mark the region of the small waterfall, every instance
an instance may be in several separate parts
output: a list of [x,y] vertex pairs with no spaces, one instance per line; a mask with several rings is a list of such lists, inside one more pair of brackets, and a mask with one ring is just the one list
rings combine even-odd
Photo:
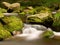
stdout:
[[40,25],[34,25],[28,24],[24,24],[24,28],[22,30],[22,34],[15,35],[18,37],[25,37],[25,40],[33,40],[38,39],[42,37],[41,34],[46,30],[48,29],[44,26]]
[[[24,24],[24,28],[22,30],[22,34],[17,34],[16,37],[23,37],[25,41],[26,40],[33,40],[40,39],[44,36],[42,36],[43,32],[47,30],[51,31],[53,29],[47,28],[46,27],[42,25],[38,25],[34,24],[35,25],[28,24]],[[60,39],[60,32],[57,32],[53,31],[54,35],[51,35],[50,38]]]

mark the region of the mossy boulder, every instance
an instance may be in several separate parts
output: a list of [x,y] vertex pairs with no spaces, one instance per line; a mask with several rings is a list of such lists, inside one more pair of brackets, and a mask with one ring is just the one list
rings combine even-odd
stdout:
[[54,36],[54,34],[52,30],[48,29],[47,30],[43,32],[42,36],[45,38],[53,38]]
[[9,31],[12,32],[16,30],[16,31],[19,30],[20,31],[23,27],[23,23],[21,19],[15,16],[10,16],[8,17],[6,16],[3,18],[2,19],[5,23],[4,27]]
[[38,14],[27,16],[27,23],[36,23],[45,25],[50,26],[51,25],[53,21],[51,12],[44,10],[46,11],[42,10],[41,10],[39,14]]
[[53,17],[54,21],[52,27],[53,30],[56,31],[60,31],[60,12],[58,12],[54,15],[54,19]]
[[5,29],[4,28],[2,24],[0,22],[0,40],[3,40],[11,37],[11,33]]
[[7,7],[7,11],[10,12],[20,12],[20,3],[15,3],[11,4],[7,2],[2,2],[3,6],[5,6],[6,9]]

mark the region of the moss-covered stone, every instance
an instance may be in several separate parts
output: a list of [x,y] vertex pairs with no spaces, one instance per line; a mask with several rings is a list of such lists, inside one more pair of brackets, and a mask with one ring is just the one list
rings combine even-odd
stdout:
[[54,34],[53,31],[48,29],[49,30],[44,31],[42,35],[44,38],[53,38]]
[[4,15],[1,11],[0,14],[0,18],[4,17]]
[[2,24],[0,22],[0,40],[3,40],[7,38],[10,38],[11,36],[10,32],[5,29],[4,28]]
[[53,25],[51,26],[53,26],[52,29],[56,31],[60,31],[60,12],[57,12],[54,16],[53,20],[54,19]]
[[11,16],[7,17],[5,16],[2,20],[7,24],[3,26],[9,31],[12,32],[16,30],[17,32],[17,30],[21,30],[23,26],[23,23],[20,18],[19,18],[15,16]]
[[53,21],[51,12],[44,10],[46,11],[42,10],[41,10],[39,14],[31,15],[27,17],[27,22],[30,23],[30,22],[33,23],[37,23],[47,25],[48,23],[48,26],[51,25],[51,24]]

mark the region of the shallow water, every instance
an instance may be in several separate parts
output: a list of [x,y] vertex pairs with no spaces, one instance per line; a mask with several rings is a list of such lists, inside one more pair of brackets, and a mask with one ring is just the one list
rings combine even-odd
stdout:
[[[0,42],[0,45],[60,45],[60,40],[52,39],[43,39],[31,40],[30,41],[24,40],[26,38],[17,37],[13,37],[13,38],[3,41]],[[29,26],[30,27],[32,25],[27,25],[24,27],[26,28],[26,26],[28,27]],[[39,25],[39,29],[42,29],[40,27]],[[36,26],[35,25],[35,27],[36,27]],[[45,29],[46,29],[46,28],[45,27]]]
[[48,39],[41,39],[32,41],[28,41],[16,39],[14,40],[2,41],[1,40],[0,45],[60,45],[60,40]]

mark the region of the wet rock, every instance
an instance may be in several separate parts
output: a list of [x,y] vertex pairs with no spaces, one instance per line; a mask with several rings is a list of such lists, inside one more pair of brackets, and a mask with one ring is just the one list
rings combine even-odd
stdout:
[[13,31],[13,34],[14,36],[18,34],[21,34],[21,31]]

